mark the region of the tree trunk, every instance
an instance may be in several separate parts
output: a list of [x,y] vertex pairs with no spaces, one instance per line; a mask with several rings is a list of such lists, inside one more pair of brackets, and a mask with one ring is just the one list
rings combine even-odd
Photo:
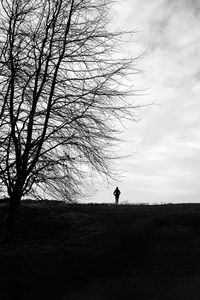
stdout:
[[16,231],[16,225],[18,210],[20,203],[21,199],[22,198],[18,196],[20,195],[14,196],[16,195],[12,195],[12,197],[10,197],[9,202],[8,212],[6,220],[5,236],[4,239],[6,240],[10,240],[14,239]]

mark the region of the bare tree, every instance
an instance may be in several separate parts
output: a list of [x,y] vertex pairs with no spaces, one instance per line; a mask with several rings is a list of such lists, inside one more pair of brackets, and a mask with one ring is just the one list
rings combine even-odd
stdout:
[[131,115],[131,108],[125,101],[125,96],[130,94],[130,89],[123,84],[125,78],[131,73],[137,72],[135,68],[136,59],[128,58],[119,58],[118,45],[123,32],[113,32],[109,30],[108,13],[112,4],[112,0],[0,0],[0,157],[0,176],[2,191],[7,192],[10,200],[8,223],[12,224],[22,197],[29,194],[38,195],[43,190],[54,195],[64,194],[69,201],[81,193],[81,185],[83,181],[85,172],[89,169],[106,175],[110,174],[109,163],[111,156],[110,148],[116,139],[115,121]]

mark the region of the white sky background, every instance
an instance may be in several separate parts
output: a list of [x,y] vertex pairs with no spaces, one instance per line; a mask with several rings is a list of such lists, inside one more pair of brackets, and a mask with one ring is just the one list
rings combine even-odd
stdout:
[[200,0],[127,0],[114,6],[114,12],[117,28],[139,30],[134,36],[135,43],[127,44],[126,51],[134,55],[135,52],[148,50],[148,54],[137,65],[145,72],[141,75],[135,77],[135,85],[139,88],[149,88],[148,95],[137,99],[142,103],[155,101],[156,105],[142,109],[137,114],[143,119],[138,123],[128,123],[123,136],[129,140],[120,146],[122,152],[129,154],[136,152],[133,156],[120,161],[121,169],[125,171],[121,180],[108,187],[101,187],[97,193],[91,197],[90,202],[114,202],[112,192],[117,185],[121,189],[121,202],[137,203],[142,202],[154,203],[169,202],[173,203],[182,202],[200,202],[200,66]]

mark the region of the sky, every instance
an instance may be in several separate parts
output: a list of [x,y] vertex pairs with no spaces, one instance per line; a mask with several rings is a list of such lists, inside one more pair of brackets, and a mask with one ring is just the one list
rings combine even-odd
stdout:
[[113,12],[117,25],[121,28],[137,31],[134,35],[134,43],[127,43],[125,52],[137,55],[139,51],[146,53],[138,63],[138,67],[144,71],[135,77],[134,87],[146,89],[146,95],[140,96],[139,103],[155,103],[151,106],[140,109],[137,113],[142,121],[135,123],[127,123],[123,136],[125,140],[120,146],[123,153],[132,154],[119,162],[120,168],[123,172],[123,176],[119,177],[119,181],[98,186],[99,191],[91,197],[90,202],[114,202],[113,190],[117,185],[121,191],[121,203],[173,203],[188,202],[192,203],[200,201],[200,0],[127,0],[114,5]]

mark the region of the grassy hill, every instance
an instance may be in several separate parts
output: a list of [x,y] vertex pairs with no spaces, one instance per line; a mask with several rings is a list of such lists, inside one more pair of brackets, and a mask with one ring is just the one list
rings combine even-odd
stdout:
[[[21,206],[16,238],[13,242],[0,244],[0,300],[13,299],[40,300],[80,300],[132,299],[137,300],[177,300],[200,299],[200,204],[159,205],[124,205],[120,206],[110,205],[85,205],[81,204],[67,205],[61,202],[51,201],[38,202],[34,201],[24,201]],[[2,233],[7,204],[3,202],[0,206],[0,229]]]

